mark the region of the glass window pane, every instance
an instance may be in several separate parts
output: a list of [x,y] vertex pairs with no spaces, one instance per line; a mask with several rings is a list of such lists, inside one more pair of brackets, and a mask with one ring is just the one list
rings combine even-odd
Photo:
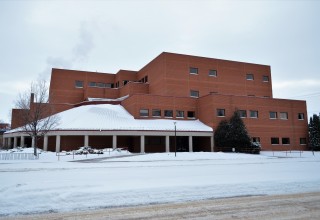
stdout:
[[190,74],[198,74],[198,68],[190,67],[189,72],[190,70]]
[[167,117],[173,117],[173,110],[164,110],[164,116]]
[[149,115],[149,110],[147,109],[140,109],[140,116],[144,117],[148,117]]
[[216,77],[217,75],[217,70],[209,70],[209,76],[213,76]]
[[217,109],[217,116],[220,117],[224,117],[225,115],[225,109]]
[[254,80],[254,75],[252,74],[247,74],[246,77],[247,80]]
[[179,118],[184,118],[184,111],[178,110],[176,112],[176,117]]
[[277,119],[277,112],[269,112],[270,119]]

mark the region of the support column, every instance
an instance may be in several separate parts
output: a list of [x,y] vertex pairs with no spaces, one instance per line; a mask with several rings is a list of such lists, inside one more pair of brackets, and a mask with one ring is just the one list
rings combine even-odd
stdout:
[[14,143],[13,147],[16,148],[17,146],[17,137],[15,135],[14,139]]
[[191,140],[193,140],[192,136],[189,136],[189,152],[193,152],[193,141]]
[[166,152],[170,152],[169,140],[169,136],[166,136]]
[[57,135],[56,138],[56,152],[60,152],[60,139],[61,139],[60,135]]
[[140,138],[140,151],[141,153],[145,153],[145,137],[143,134]]
[[117,136],[115,135],[113,135],[112,144],[113,149],[116,149],[117,147]]
[[36,138],[32,137],[32,145],[31,145],[33,149],[35,146],[35,139]]
[[84,140],[84,146],[89,146],[89,136],[87,135],[85,135]]
[[214,152],[214,141],[213,136],[210,137],[211,147],[211,152]]
[[44,139],[43,150],[46,151],[48,150],[48,136],[46,135],[45,134]]
[[24,147],[25,143],[25,137],[23,136],[21,136],[21,142],[20,140],[21,144],[20,142],[21,147]]

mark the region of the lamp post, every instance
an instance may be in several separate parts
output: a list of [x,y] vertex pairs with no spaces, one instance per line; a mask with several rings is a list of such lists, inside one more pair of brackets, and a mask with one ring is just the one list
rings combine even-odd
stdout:
[[174,122],[175,132],[175,158],[176,156],[176,122]]

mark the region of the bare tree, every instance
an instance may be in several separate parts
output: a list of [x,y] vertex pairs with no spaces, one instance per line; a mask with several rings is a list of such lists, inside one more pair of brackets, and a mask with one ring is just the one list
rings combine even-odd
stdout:
[[31,88],[24,93],[20,93],[18,98],[15,104],[19,110],[18,119],[20,124],[22,125],[19,130],[29,135],[34,141],[34,155],[37,156],[37,146],[38,140],[42,137],[49,131],[53,129],[58,125],[59,121],[59,117],[56,115],[54,115],[53,105],[49,104],[48,87],[45,80],[38,80],[38,81],[31,83]]

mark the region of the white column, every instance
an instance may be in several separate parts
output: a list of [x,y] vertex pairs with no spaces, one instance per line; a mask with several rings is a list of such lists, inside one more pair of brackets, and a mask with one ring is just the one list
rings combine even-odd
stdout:
[[89,136],[87,135],[85,135],[84,142],[84,146],[89,146]]
[[189,152],[193,152],[193,145],[192,136],[189,136]]
[[43,150],[46,151],[48,150],[48,137],[46,134],[44,137],[44,141]]
[[8,140],[8,147],[11,148],[11,137],[9,137]]
[[210,137],[211,147],[211,152],[214,152],[214,141],[213,136]]
[[117,147],[117,136],[115,135],[113,135],[112,144],[113,149],[116,149]]
[[17,146],[17,137],[15,135],[14,140],[14,146],[12,147],[16,148]]
[[20,146],[23,147],[24,147],[25,141],[25,137],[23,136],[21,136]]
[[56,138],[56,152],[60,152],[60,139],[61,139],[60,135],[57,135]]
[[145,153],[145,137],[143,134],[140,138],[140,149],[141,147],[140,151],[141,153]]
[[35,139],[36,138],[32,137],[32,148],[36,147],[35,146]]
[[166,152],[170,152],[169,140],[169,136],[166,136]]

